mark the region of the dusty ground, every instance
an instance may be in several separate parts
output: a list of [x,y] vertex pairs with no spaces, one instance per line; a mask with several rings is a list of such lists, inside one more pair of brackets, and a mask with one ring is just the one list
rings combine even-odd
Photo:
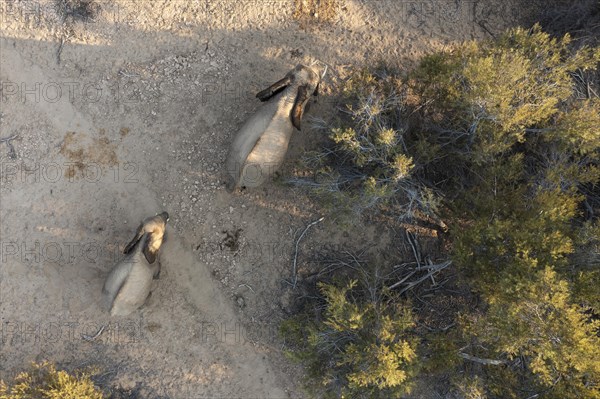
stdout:
[[[423,54],[461,40],[485,38],[517,23],[521,16],[516,5],[498,1],[459,2],[402,2],[394,0],[344,0],[332,22],[321,24],[293,19],[293,0],[96,1],[88,10],[70,10],[67,16],[57,11],[55,0],[29,1],[1,0],[0,79],[1,83],[0,138],[18,136],[0,144],[1,167],[0,378],[8,378],[33,360],[50,359],[65,367],[98,366],[101,384],[132,390],[145,398],[304,398],[300,385],[302,370],[286,361],[281,351],[285,344],[275,336],[291,290],[283,280],[290,277],[295,238],[309,222],[322,216],[305,197],[275,183],[256,190],[230,196],[221,184],[220,174],[229,142],[248,114],[260,105],[253,95],[284,75],[294,64],[320,59],[331,66],[323,96],[309,111],[309,115],[330,118],[334,78],[346,68],[380,59],[392,60],[405,69]],[[164,209],[170,213],[169,237],[161,252],[162,273],[147,304],[130,318],[111,320],[98,304],[102,282],[141,219]],[[324,246],[358,248],[373,245],[382,252],[395,246],[392,233],[370,225],[358,231],[342,232],[328,218],[309,232],[301,244],[300,258]],[[304,132],[295,134],[287,163],[288,171],[303,150],[323,135],[305,125]],[[80,338],[110,321],[108,329],[92,343]]]

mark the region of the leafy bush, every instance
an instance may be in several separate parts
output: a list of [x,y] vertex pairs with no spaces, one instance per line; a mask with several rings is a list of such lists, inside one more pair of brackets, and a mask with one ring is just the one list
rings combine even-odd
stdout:
[[33,364],[30,370],[17,375],[11,385],[7,385],[2,381],[0,381],[0,399],[100,399],[104,398],[103,393],[93,385],[89,374],[85,373],[80,373],[73,375],[61,370],[56,370],[55,366],[47,362],[39,364]]
[[309,373],[308,385],[314,395],[333,398],[397,398],[411,390],[411,379],[415,376],[419,364],[416,351],[417,341],[411,330],[414,325],[410,307],[396,297],[388,290],[379,290],[374,287],[368,288],[354,280],[344,284],[319,284],[320,297],[306,304],[304,311],[282,324],[282,335],[297,346],[288,353],[292,358],[305,364]]
[[462,385],[463,395],[514,398],[525,397],[600,398],[600,310],[598,297],[600,252],[600,102],[597,81],[580,79],[598,74],[600,48],[572,48],[569,35],[555,39],[536,26],[531,29],[513,29],[495,40],[467,43],[449,52],[428,56],[404,79],[380,72],[357,71],[344,86],[345,115],[331,128],[329,145],[321,152],[307,157],[316,172],[311,186],[334,197],[336,206],[349,204],[357,213],[383,203],[403,204],[397,215],[408,216],[412,206],[428,213],[442,209],[451,224],[452,255],[465,280],[484,301],[482,308],[462,315],[456,342],[448,347],[462,348],[465,360],[487,365],[472,372],[479,377],[476,384]]
[[[600,50],[583,47],[576,51],[570,49],[570,38],[554,39],[536,27],[530,30],[514,29],[495,41],[468,44],[451,53],[428,57],[412,75],[410,84],[415,96],[427,104],[422,111],[423,127],[429,134],[425,139],[428,145],[414,145],[414,149],[439,146],[453,161],[452,169],[434,158],[428,159],[429,176],[445,181],[443,191],[454,199],[447,202],[454,224],[451,234],[454,245],[453,256],[476,292],[480,293],[488,306],[484,314],[472,314],[463,324],[464,341],[483,358],[505,359],[508,369],[487,372],[486,388],[496,397],[518,397],[543,393],[547,397],[600,397],[600,340],[597,335],[600,325],[590,314],[599,314],[598,300],[591,287],[598,282],[597,259],[597,222],[581,223],[581,208],[585,201],[597,202],[595,187],[600,183],[600,103],[597,97],[580,98],[574,75],[598,66]],[[522,380],[507,377],[507,370],[526,379],[530,384],[524,388]]]
[[378,210],[384,205],[394,205],[396,210],[401,212],[397,218],[410,218],[419,210],[433,216],[439,211],[437,199],[431,190],[412,177],[414,159],[407,154],[406,131],[406,99],[401,87],[401,80],[384,69],[376,72],[362,69],[353,72],[343,85],[342,92],[343,117],[329,128],[328,143],[323,150],[308,152],[304,157],[304,164],[312,173],[311,179],[291,179],[294,184],[309,186],[320,201],[331,209],[341,223],[355,219],[368,210]]

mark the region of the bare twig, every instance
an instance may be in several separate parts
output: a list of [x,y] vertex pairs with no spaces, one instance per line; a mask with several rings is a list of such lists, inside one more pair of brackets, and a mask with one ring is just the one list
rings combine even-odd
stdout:
[[294,288],[296,287],[297,279],[297,260],[298,250],[299,244],[301,240],[307,232],[309,228],[319,223],[324,220],[324,217],[322,217],[317,220],[312,222],[308,225],[307,226],[300,236],[296,242],[295,247],[295,252],[293,262],[293,282],[292,287]]
[[60,38],[60,42],[59,46],[57,50],[57,64],[60,64],[61,60],[61,56],[65,42],[69,40],[72,35],[69,33]]
[[480,20],[479,22],[478,20],[478,25],[488,33],[491,37],[495,39],[496,37],[496,35],[492,32],[490,30],[487,26],[486,21],[482,20]]
[[440,264],[436,265],[432,265],[429,273],[417,280],[408,284],[405,288],[400,291],[399,294],[401,294],[405,292],[410,289],[414,288],[416,286],[429,278],[434,274],[447,267],[452,263],[451,261],[447,261],[447,262]]
[[418,270],[414,270],[402,279],[391,286],[388,288],[393,289],[399,286],[415,274],[416,274]]
[[408,285],[399,292],[399,295],[414,287],[426,280],[430,278],[435,274],[439,272],[452,264],[452,261],[447,261],[442,263],[433,265],[427,265],[423,267],[419,268],[415,270],[398,282],[389,287],[391,289],[395,288],[406,282],[405,281],[409,278],[416,273],[421,270],[430,270],[427,274],[416,280],[405,284]]
[[239,287],[243,287],[242,286],[246,287],[252,291],[254,294],[255,292],[251,286],[247,284],[239,284],[238,288]]
[[456,323],[454,322],[444,327],[438,328],[433,328],[426,325],[422,323],[417,322],[418,325],[426,329],[431,332],[445,332],[456,325]]
[[60,64],[61,60],[61,55],[64,45],[65,40],[64,37],[61,37],[59,46],[57,50],[57,56],[56,54],[57,60],[57,64]]
[[5,138],[0,138],[0,142],[8,142],[14,139],[19,136],[16,134],[14,134],[10,136]]
[[87,341],[89,342],[93,341],[102,334],[102,333],[108,325],[109,324],[102,326],[94,336],[90,336],[85,334],[81,334],[81,337]]
[[139,77],[140,75],[136,73],[128,73],[120,69],[119,74],[125,77],[133,78],[135,77]]
[[406,234],[407,240],[412,248],[413,254],[417,263],[417,267],[421,267],[421,254],[419,248],[418,242],[417,241],[412,234],[407,230],[406,229]]
[[[432,285],[435,286],[436,284],[436,282],[433,273],[430,277],[432,282]],[[429,266],[432,266],[433,264],[433,262],[428,258],[426,262]]]
[[11,141],[18,137],[18,134],[14,134],[10,136],[5,138],[0,138],[0,143],[5,141],[9,150],[9,157],[12,159],[16,159],[16,152],[13,145],[12,145]]

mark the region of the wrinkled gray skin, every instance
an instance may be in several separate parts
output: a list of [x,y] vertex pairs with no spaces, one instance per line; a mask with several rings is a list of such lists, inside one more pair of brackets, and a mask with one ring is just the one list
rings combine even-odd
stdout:
[[113,268],[106,279],[102,291],[106,307],[110,310],[111,316],[124,316],[128,315],[143,305],[150,293],[152,280],[157,277],[160,271],[160,267],[157,255],[163,240],[167,221],[169,217],[166,211],[156,216],[147,218],[140,224],[133,239],[124,249],[125,258]]
[[285,157],[291,136],[295,129],[300,130],[303,113],[311,94],[317,94],[320,77],[313,68],[302,65],[298,65],[282,79],[266,89],[257,94],[258,99],[267,102],[258,109],[242,127],[236,136],[231,146],[226,163],[227,180],[226,185],[227,190],[231,192],[238,188],[250,188],[259,186],[267,180],[279,169]]

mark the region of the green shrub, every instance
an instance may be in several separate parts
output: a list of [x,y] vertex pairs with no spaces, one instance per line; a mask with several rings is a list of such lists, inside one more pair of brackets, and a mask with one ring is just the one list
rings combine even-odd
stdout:
[[312,172],[311,179],[291,179],[294,184],[309,186],[320,202],[330,209],[339,222],[354,221],[367,210],[379,210],[384,205],[393,205],[397,211],[402,210],[398,218],[411,218],[419,210],[433,216],[437,213],[438,201],[432,190],[412,178],[415,162],[407,152],[406,133],[406,101],[399,77],[383,69],[377,72],[361,69],[352,73],[342,86],[342,105],[344,109],[344,116],[328,128],[328,142],[323,149],[306,153],[303,159],[306,169]]
[[387,290],[378,291],[361,286],[355,279],[345,284],[319,284],[320,297],[306,304],[304,311],[283,323],[281,331],[284,337],[296,347],[288,352],[289,356],[305,365],[309,373],[308,386],[314,395],[333,398],[396,398],[410,391],[419,363],[416,351],[417,341],[412,331],[414,324],[410,307]]
[[34,363],[29,371],[18,374],[10,385],[6,385],[3,381],[0,381],[0,399],[100,399],[104,398],[103,393],[93,384],[88,373],[79,373],[72,375],[62,370],[57,370],[53,364],[46,362],[38,364]]
[[[600,103],[597,93],[599,82],[588,81],[583,90],[580,76],[596,76],[600,58],[600,48],[572,47],[570,37],[553,38],[536,26],[531,29],[515,28],[495,40],[465,43],[451,51],[428,56],[404,79],[378,71],[359,70],[345,82],[343,99],[347,111],[330,130],[328,147],[307,157],[316,172],[311,186],[334,198],[332,206],[350,207],[355,214],[385,204],[405,204],[396,210],[399,217],[410,215],[411,206],[431,214],[442,214],[450,223],[451,254],[463,278],[483,301],[481,308],[462,315],[458,333],[447,336],[457,341],[447,345],[432,340],[438,348],[462,348],[468,362],[481,362],[485,368],[472,369],[478,383],[458,386],[465,395],[496,397],[600,398],[600,303],[598,298],[600,251],[599,211],[600,207]],[[310,331],[317,337],[322,324],[315,324]],[[320,342],[309,335],[306,342]]]
[[598,136],[598,98],[581,100],[575,98],[574,73],[595,68],[600,58],[600,49],[582,48],[576,52],[570,51],[570,38],[554,39],[536,26],[530,30],[514,29],[495,41],[471,42],[449,53],[427,56],[411,75],[408,83],[411,93],[416,97],[422,122],[420,128],[425,132],[416,137],[417,144],[409,148],[419,153],[421,149],[434,148],[445,155],[441,158],[427,156],[428,150],[420,157],[430,179],[435,174],[436,180],[455,183],[454,190],[473,183],[475,175],[462,175],[476,167],[485,168],[511,154],[518,145],[529,152],[573,150],[581,155],[591,156],[597,160]]
[[[508,366],[492,368],[485,372],[485,387],[492,397],[519,397],[528,396],[594,398],[600,397],[600,340],[597,335],[600,325],[590,314],[598,315],[597,222],[583,222],[581,209],[585,200],[597,203],[596,188],[600,182],[600,103],[597,97],[579,98],[573,74],[596,67],[600,59],[600,50],[584,48],[572,52],[569,36],[554,40],[536,26],[530,30],[514,29],[495,41],[467,44],[452,53],[428,57],[412,75],[411,89],[423,106],[421,127],[428,132],[427,143],[440,147],[452,161],[451,166],[434,158],[419,157],[426,161],[429,177],[445,181],[442,191],[453,200],[446,202],[454,222],[450,227],[454,258],[475,292],[479,293],[488,305],[485,313],[468,316],[462,325],[464,341],[472,354],[485,359],[503,359]],[[428,146],[422,144],[409,147],[417,150]]]

